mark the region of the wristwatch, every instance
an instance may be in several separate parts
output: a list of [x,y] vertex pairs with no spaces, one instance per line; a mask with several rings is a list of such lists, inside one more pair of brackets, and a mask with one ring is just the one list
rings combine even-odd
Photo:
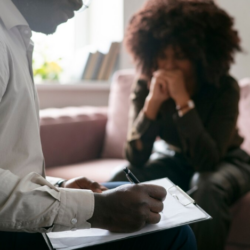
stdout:
[[194,108],[195,106],[195,104],[193,100],[189,100],[186,104],[182,106],[178,105],[176,107],[177,112],[178,110],[178,114],[181,118],[184,114],[183,111],[184,110],[188,108],[189,110]]
[[61,187],[61,185],[67,180],[61,179],[57,182],[56,183],[54,186],[57,187]]

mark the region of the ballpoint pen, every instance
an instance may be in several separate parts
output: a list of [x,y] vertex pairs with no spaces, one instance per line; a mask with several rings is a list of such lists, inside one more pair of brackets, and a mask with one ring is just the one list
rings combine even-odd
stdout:
[[126,173],[126,175],[127,179],[131,182],[129,183],[136,184],[140,183],[140,182],[130,170],[126,167],[122,170]]

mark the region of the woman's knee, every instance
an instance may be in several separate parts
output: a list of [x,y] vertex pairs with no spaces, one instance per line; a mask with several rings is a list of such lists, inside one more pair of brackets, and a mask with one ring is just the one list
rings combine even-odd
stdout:
[[209,210],[215,210],[213,209],[219,206],[226,205],[227,205],[228,197],[228,183],[227,183],[221,179],[220,182],[216,175],[218,173],[200,173],[198,174],[197,174],[192,178],[191,183],[192,187],[197,187],[192,195],[192,196],[197,203],[202,207],[207,210],[209,207]]

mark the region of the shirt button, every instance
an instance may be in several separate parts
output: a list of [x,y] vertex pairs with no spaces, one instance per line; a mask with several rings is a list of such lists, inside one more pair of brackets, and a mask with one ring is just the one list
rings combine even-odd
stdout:
[[78,222],[76,218],[73,218],[71,221],[72,224],[74,225]]
[[25,35],[26,34],[29,34],[29,31],[28,30],[24,30]]

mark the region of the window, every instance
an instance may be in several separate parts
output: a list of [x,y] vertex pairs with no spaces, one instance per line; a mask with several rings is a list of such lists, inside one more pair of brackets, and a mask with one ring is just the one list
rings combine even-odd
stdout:
[[[123,0],[93,0],[90,8],[82,12],[76,13],[75,18],[59,26],[55,34],[47,36],[39,33],[34,32],[32,38],[35,44],[34,57],[35,82],[40,82],[43,80],[60,80],[60,82],[68,82],[72,77],[74,70],[71,65],[75,58],[81,54],[85,50],[98,50],[104,53],[108,51],[110,43],[114,41],[121,41],[123,38]],[[75,67],[81,67],[81,65],[76,65]]]

